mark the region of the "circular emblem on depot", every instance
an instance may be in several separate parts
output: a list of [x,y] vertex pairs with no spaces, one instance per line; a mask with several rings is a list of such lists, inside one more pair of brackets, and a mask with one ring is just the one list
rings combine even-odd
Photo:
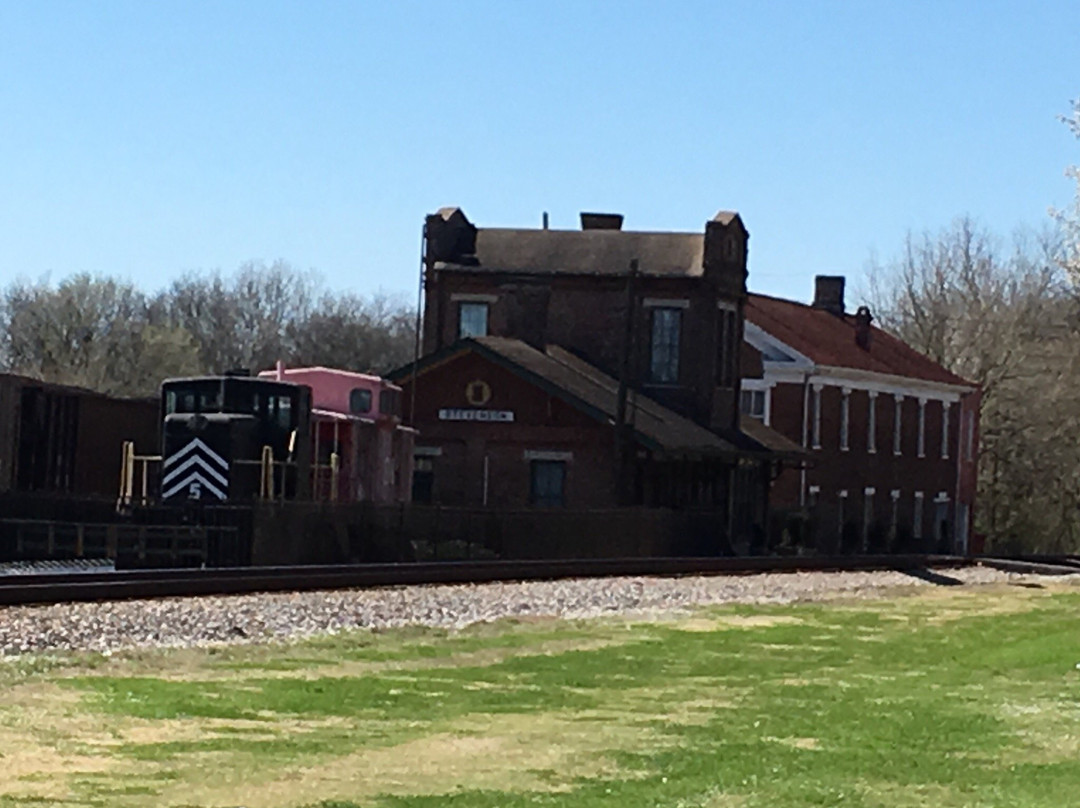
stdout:
[[469,404],[473,406],[483,406],[489,402],[491,398],[491,388],[487,383],[481,380],[474,380],[467,384],[465,390],[465,395]]

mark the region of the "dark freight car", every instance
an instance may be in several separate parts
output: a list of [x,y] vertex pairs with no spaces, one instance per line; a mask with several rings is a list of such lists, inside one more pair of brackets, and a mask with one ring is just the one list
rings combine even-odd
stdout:
[[112,397],[81,388],[51,384],[12,374],[0,374],[0,492],[26,492],[115,499],[118,493],[123,441],[134,441],[138,452],[150,454],[157,451],[159,438],[159,405],[155,399],[129,399]]

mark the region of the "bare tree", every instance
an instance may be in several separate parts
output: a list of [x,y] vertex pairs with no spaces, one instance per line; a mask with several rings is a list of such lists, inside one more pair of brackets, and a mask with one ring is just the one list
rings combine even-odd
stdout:
[[901,254],[894,261],[870,266],[870,299],[884,327],[954,372],[980,385],[983,391],[978,524],[998,546],[1025,550],[1080,548],[1080,445],[1074,438],[1080,428],[1080,311],[1063,268],[1063,249],[1055,234],[1018,233],[1009,245],[963,217],[941,233],[908,236]]
[[[1064,211],[1051,208],[1051,214],[1056,220],[1061,228],[1064,245],[1061,263],[1076,288],[1080,290],[1080,165],[1071,165],[1066,170],[1066,175],[1075,182],[1074,197],[1070,208]],[[1061,121],[1068,127],[1075,137],[1080,138],[1080,99],[1072,101],[1072,109],[1069,115],[1061,116]]]
[[323,365],[365,372],[383,373],[412,359],[414,344],[415,313],[403,300],[380,294],[367,299],[354,295],[335,296],[324,294],[305,320],[298,324],[294,335],[293,358],[298,363]]
[[165,377],[220,372],[233,368],[266,369],[280,359],[294,366],[315,364],[380,373],[412,359],[414,312],[404,300],[381,294],[370,296],[326,291],[317,276],[278,261],[268,266],[250,261],[228,277],[219,272],[186,274],[157,295],[148,296],[128,281],[77,274],[54,285],[47,280],[14,282],[0,293],[0,351],[5,369],[50,381],[76,385],[114,394],[152,395]]
[[83,386],[104,392],[137,395],[153,393],[162,375],[175,375],[197,369],[186,350],[194,346],[189,334],[176,327],[149,324],[146,297],[129,282],[78,274],[54,286],[46,280],[35,282],[17,281],[2,293],[0,332],[5,364],[9,370],[49,381]]

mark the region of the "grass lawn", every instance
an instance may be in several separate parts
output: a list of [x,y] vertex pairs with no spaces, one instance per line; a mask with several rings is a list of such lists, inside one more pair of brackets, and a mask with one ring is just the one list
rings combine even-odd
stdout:
[[1080,806],[1080,587],[1050,587],[935,588],[885,599],[766,607],[723,607],[662,621],[501,622],[454,633],[424,629],[351,633],[294,644],[13,658],[0,662],[0,806],[231,806],[300,808],[471,806],[748,806]]

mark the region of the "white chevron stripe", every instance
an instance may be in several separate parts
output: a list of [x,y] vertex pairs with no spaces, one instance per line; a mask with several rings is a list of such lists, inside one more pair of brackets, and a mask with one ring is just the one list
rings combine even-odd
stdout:
[[223,487],[228,487],[228,479],[216,470],[200,455],[196,455],[191,457],[179,466],[175,467],[165,474],[162,480],[162,485],[167,487],[173,479],[182,474],[188,469],[194,466],[197,466],[215,479]]
[[219,489],[202,475],[198,472],[194,472],[176,485],[162,494],[162,499],[169,499],[195,482],[199,482],[207,490],[214,495],[220,500],[225,500],[227,497],[225,492]]
[[228,462],[215,452],[205,443],[199,438],[194,438],[182,449],[165,459],[163,466],[168,467],[196,449],[201,449],[205,455],[225,469],[228,469]]

